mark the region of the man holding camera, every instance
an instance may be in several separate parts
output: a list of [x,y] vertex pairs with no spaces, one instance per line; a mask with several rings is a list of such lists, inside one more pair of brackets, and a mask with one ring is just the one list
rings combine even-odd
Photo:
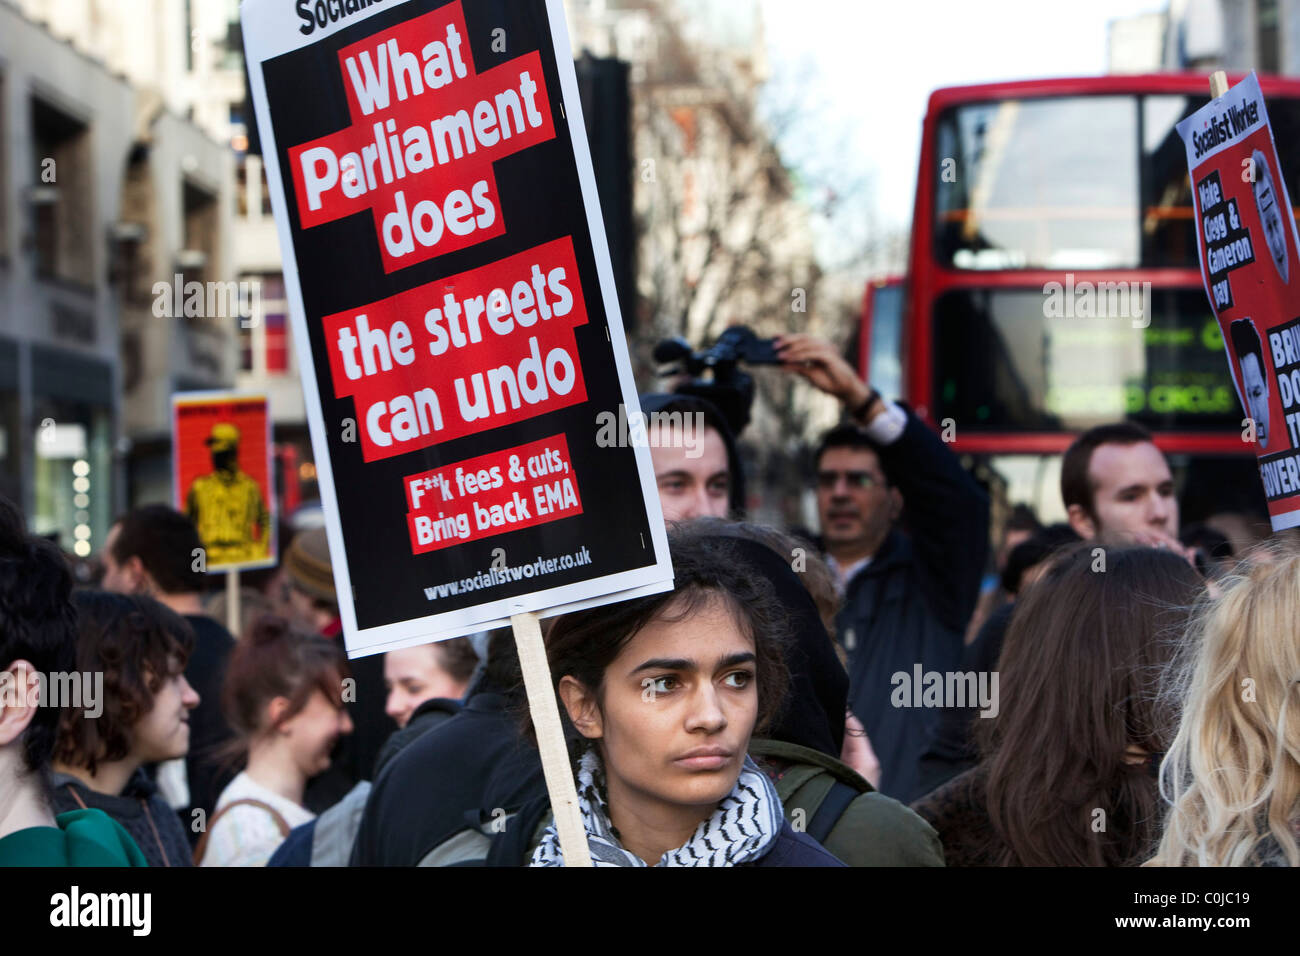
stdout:
[[939,720],[941,707],[916,705],[921,688],[912,686],[921,674],[959,670],[965,628],[975,604],[988,554],[989,499],[939,437],[902,405],[882,399],[830,344],[802,333],[778,336],[775,344],[783,366],[842,402],[849,421],[822,437],[816,456],[817,501],[823,544],[845,599],[837,620],[837,637],[849,654],[850,708],[861,721],[881,764],[881,791],[906,803],[920,796],[917,765]]

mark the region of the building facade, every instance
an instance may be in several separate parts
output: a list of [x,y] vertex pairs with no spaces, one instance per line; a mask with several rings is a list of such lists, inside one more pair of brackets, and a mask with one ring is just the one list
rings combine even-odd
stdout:
[[138,488],[156,500],[170,497],[170,454],[166,443],[171,391],[178,387],[218,387],[232,379],[235,339],[232,329],[203,317],[158,316],[162,286],[220,276],[229,269],[228,236],[231,173],[227,151],[150,88],[139,85],[69,27],[75,21],[87,35],[102,37],[88,4],[12,3],[0,0],[0,490],[22,506],[34,531],[56,537],[64,548],[83,557],[98,549],[114,516],[139,496]]
[[1300,0],[1170,0],[1167,11],[1114,20],[1110,27],[1108,60],[1110,72],[1134,73],[1167,70],[1226,70],[1239,73],[1255,70],[1261,73],[1288,75],[1300,74]]
[[[762,337],[799,330],[835,339],[841,331],[819,305],[822,277],[815,258],[811,215],[760,116],[759,95],[768,78],[761,13],[758,3],[715,0],[566,0],[566,10],[575,54],[615,57],[629,64],[632,122],[631,172],[636,239],[636,335],[630,341],[634,366],[643,389],[659,388],[650,354],[657,340],[680,335],[696,348],[712,344],[729,325],[746,325]],[[809,438],[834,423],[837,408],[799,379],[770,370],[755,372],[756,398],[742,444],[753,515],[780,524],[802,523],[807,517],[796,505],[804,490],[802,452]]]

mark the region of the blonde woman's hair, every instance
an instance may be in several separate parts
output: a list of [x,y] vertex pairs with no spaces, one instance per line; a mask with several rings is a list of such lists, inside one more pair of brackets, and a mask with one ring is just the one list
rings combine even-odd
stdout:
[[1221,597],[1202,606],[1189,631],[1189,639],[1173,669],[1170,690],[1183,710],[1179,728],[1161,767],[1160,793],[1170,804],[1163,836],[1151,865],[1188,866],[1235,866],[1286,863],[1300,866],[1297,826],[1300,821],[1300,552],[1275,546],[1223,582]]

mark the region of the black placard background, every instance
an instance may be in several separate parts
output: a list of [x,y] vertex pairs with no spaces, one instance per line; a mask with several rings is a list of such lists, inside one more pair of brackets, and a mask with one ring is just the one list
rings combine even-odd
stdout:
[[[375,627],[643,567],[654,563],[653,546],[632,448],[597,448],[597,414],[604,409],[616,412],[622,398],[585,212],[543,0],[465,0],[466,44],[478,73],[539,49],[556,137],[493,164],[505,235],[385,274],[370,210],[306,230],[301,229],[291,180],[285,192],[311,346],[359,628]],[[364,413],[351,398],[335,399],[320,318],[501,259],[563,236],[571,236],[589,321],[574,330],[588,400],[581,404],[416,451],[365,464],[360,441],[342,442],[345,418],[364,428]],[[403,477],[564,432],[584,514],[419,555],[410,554]],[[438,0],[413,0],[303,48],[263,62],[262,68],[281,171],[289,175],[288,148],[352,125],[337,51],[368,36],[446,5]],[[468,577],[489,568],[496,548],[504,549],[507,566],[577,551],[586,545],[594,563],[433,601],[426,600],[422,588]],[[414,191],[407,190],[408,208],[421,198],[442,199],[432,173]],[[395,365],[393,395],[412,392],[427,383],[415,375],[398,376]],[[436,382],[447,415],[455,415],[449,379]],[[492,52],[493,30],[505,29],[506,52]],[[419,342],[425,341],[422,316],[406,317]],[[503,339],[514,349],[527,337],[516,333]],[[451,180],[467,188],[464,174]],[[442,114],[431,104],[429,118]]]

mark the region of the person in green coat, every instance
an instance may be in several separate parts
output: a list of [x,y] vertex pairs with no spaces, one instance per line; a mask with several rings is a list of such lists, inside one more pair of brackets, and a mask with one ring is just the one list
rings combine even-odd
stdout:
[[[76,642],[75,611],[71,601],[72,579],[57,547],[27,534],[21,511],[0,495],[0,866],[145,866],[143,854],[124,829],[100,810],[78,810],[55,817],[47,800],[49,767],[63,701],[42,698],[54,688],[68,685],[52,678],[72,671]],[[92,710],[96,701],[79,701]]]
[[51,824],[26,827],[0,838],[0,866],[35,867],[143,867],[147,864],[142,852],[124,828],[100,809],[71,810],[52,819]]

